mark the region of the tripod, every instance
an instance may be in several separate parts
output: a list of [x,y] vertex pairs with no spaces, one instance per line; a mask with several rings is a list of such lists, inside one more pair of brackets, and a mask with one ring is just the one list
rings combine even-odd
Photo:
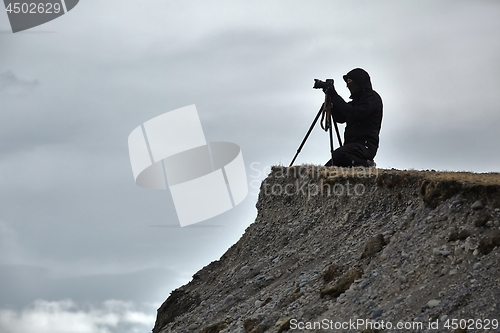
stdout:
[[[325,93],[325,102],[320,108],[315,118],[302,142],[289,166],[290,168],[294,162],[308,138],[321,114],[323,114],[321,125],[322,129],[329,131],[330,151],[332,164],[333,162],[333,155],[334,149],[333,142],[332,123],[333,123],[340,146],[342,146],[342,143],[337,124],[333,119],[333,115],[331,111],[332,104],[329,98]],[[323,125],[323,120],[325,120],[325,125]]]

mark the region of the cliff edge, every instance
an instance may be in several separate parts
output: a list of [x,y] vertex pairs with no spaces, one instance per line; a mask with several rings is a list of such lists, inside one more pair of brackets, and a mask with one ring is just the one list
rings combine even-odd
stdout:
[[246,333],[298,331],[303,332],[500,332],[500,173],[481,174],[450,172],[385,170],[372,168],[358,168],[346,169],[304,165],[289,168],[276,166],[262,184],[257,204],[258,215],[239,240],[217,261],[212,262],[194,275],[191,282],[173,291],[158,311],[154,332]]

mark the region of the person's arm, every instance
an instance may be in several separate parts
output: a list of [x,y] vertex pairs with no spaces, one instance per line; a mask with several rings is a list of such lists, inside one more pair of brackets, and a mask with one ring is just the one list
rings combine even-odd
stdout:
[[339,96],[335,89],[336,88],[331,87],[325,92],[329,97],[330,101],[333,105],[332,110],[333,117],[335,122],[340,123],[345,123],[347,120],[346,114],[347,114],[345,110],[348,105],[341,96]]
[[[363,96],[360,101],[353,107],[353,103],[346,103],[340,95],[334,90],[330,92],[330,99],[333,104],[335,109],[339,115],[339,119],[342,119],[341,114],[347,122],[357,122],[361,121],[367,117],[377,109],[380,102],[376,95],[369,92],[367,96]],[[334,112],[334,118],[336,115]]]
[[340,123],[345,123],[347,120],[345,109],[345,105],[349,105],[338,95],[334,88],[330,88],[325,92],[329,97],[333,105],[332,110],[333,117],[335,122]]

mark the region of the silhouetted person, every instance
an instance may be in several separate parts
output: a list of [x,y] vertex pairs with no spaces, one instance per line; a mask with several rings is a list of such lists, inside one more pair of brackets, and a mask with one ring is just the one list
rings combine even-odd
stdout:
[[364,69],[355,68],[342,77],[351,93],[351,101],[347,102],[337,93],[333,85],[325,91],[333,105],[332,112],[334,120],[339,123],[346,123],[344,135],[344,145],[333,152],[333,164],[331,158],[326,164],[326,166],[338,166],[343,167],[362,166],[366,167],[375,166],[374,158],[377,152],[379,145],[379,134],[381,127],[383,112],[383,105],[382,100],[378,93],[373,90],[369,74]]

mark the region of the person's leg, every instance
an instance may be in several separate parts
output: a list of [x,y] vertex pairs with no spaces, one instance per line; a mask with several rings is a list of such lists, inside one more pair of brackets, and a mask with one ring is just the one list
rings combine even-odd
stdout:
[[324,166],[337,166],[341,167],[364,166],[370,166],[367,155],[369,153],[366,147],[362,144],[354,143],[350,143],[336,149],[333,154],[333,164],[331,158]]

